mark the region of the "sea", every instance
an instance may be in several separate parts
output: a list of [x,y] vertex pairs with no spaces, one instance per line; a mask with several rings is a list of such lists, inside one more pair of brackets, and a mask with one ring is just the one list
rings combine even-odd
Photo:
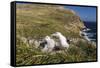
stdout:
[[96,22],[86,22],[85,20],[84,24],[86,27],[86,28],[90,29],[84,32],[87,34],[88,39],[90,39],[92,41],[96,42],[97,40],[97,26]]

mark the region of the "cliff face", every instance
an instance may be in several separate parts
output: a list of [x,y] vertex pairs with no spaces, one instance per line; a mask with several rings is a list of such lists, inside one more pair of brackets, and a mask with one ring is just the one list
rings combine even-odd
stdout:
[[17,20],[16,18],[17,22],[17,34],[21,34],[20,35],[28,37],[29,36],[37,38],[45,36],[58,31],[62,33],[67,37],[79,37],[79,33],[80,29],[84,27],[84,25],[82,21],[81,21],[79,16],[76,15],[74,11],[70,10],[68,10],[64,8],[61,6],[55,5],[57,6],[46,5],[40,6],[42,5],[37,4],[39,5],[27,4],[20,4],[18,5],[17,6]]

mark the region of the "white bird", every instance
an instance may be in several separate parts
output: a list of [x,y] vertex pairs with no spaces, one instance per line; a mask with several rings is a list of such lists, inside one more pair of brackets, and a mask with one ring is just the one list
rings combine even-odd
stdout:
[[44,52],[50,52],[54,49],[55,45],[55,41],[48,36],[47,36],[43,39],[48,43],[46,43],[44,48],[41,50]]
[[64,36],[59,32],[57,32],[51,35],[52,36],[57,37],[59,40],[62,48],[63,47],[69,48],[69,45],[65,36]]

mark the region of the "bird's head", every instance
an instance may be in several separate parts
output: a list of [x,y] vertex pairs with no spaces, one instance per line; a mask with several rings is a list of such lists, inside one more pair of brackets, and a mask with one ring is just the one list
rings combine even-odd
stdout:
[[50,38],[51,37],[47,36],[45,38],[46,42],[48,40],[50,40]]

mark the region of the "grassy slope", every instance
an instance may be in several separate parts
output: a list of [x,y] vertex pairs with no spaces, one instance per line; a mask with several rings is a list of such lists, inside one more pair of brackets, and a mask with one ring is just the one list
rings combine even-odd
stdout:
[[[75,15],[72,11],[63,9],[58,6],[49,6],[43,5],[45,6],[34,5],[34,7],[31,3],[31,5],[25,4],[20,4],[18,5],[17,6],[17,20],[16,18],[17,24],[17,35],[19,35],[25,37],[29,37],[38,39],[38,38],[46,36],[58,31],[60,32],[67,37],[79,38],[81,39],[79,35],[79,32],[82,27],[84,27],[84,26],[79,17]],[[17,56],[16,60],[17,65],[23,65],[40,64],[57,63],[71,62],[80,61],[91,61],[96,60],[96,55],[95,57],[96,52],[96,48],[90,44],[86,41],[85,42],[81,41],[78,41],[78,43],[70,44],[70,48],[67,50],[62,50],[62,52],[61,53],[57,52],[53,55],[43,53],[38,49],[35,48],[31,46],[30,47],[26,47],[26,44],[25,44],[18,39],[17,40],[17,52],[16,56]],[[34,55],[44,55],[42,56],[36,56]]]
[[[58,31],[63,33],[66,36],[70,36],[72,37],[79,36],[79,32],[80,28],[84,27],[83,26],[83,22],[82,24],[78,16],[74,15],[71,11],[65,10],[55,7],[52,8],[51,6],[47,7],[49,6],[41,7],[39,6],[31,7],[31,5],[22,5],[25,7],[22,7],[18,8],[17,13],[17,27],[18,31],[16,32],[20,32],[17,34],[21,34],[23,36],[30,36],[34,37],[34,36],[38,37],[48,35],[50,34]],[[24,33],[23,35],[23,31],[24,29]]]

